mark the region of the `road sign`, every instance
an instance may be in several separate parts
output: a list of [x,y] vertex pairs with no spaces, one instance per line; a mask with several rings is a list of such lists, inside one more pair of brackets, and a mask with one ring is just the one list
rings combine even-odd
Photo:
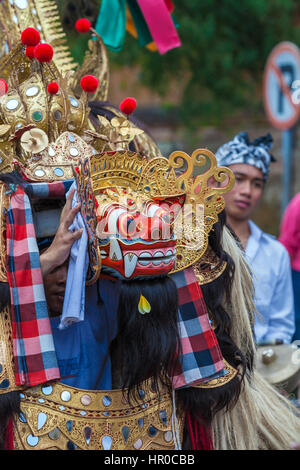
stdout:
[[268,119],[274,127],[284,131],[292,128],[300,118],[300,106],[293,98],[294,91],[292,87],[294,82],[300,79],[300,50],[296,45],[290,42],[281,42],[274,48],[268,58],[264,72],[263,89],[263,96],[265,109]]

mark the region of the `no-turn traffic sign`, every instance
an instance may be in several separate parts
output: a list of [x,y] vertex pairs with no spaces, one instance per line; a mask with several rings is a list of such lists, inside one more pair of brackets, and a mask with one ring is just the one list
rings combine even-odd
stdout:
[[294,126],[298,120],[300,115],[300,106],[293,98],[293,90],[292,85],[296,80],[300,80],[300,50],[296,45],[290,42],[281,42],[272,51],[267,61],[264,74],[263,87],[263,95],[265,110],[268,118],[273,126],[281,130],[287,130]]

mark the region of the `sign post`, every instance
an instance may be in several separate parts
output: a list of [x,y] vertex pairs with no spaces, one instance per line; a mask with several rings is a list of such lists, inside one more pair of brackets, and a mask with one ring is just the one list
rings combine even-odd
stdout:
[[293,100],[293,83],[300,78],[300,50],[295,44],[288,42],[281,42],[272,51],[267,61],[264,73],[263,88],[263,96],[265,109],[268,119],[274,127],[282,131],[282,157],[283,161],[282,196],[282,205],[281,210],[284,211],[291,197],[291,181],[293,157],[293,128],[299,119],[300,115],[300,105]]

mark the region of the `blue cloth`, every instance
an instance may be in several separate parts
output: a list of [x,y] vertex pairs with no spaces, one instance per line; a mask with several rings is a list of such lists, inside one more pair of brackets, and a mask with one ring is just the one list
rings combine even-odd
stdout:
[[[59,328],[64,328],[74,322],[81,321],[84,319],[85,298],[85,283],[89,261],[87,246],[88,248],[88,236],[80,210],[76,215],[73,222],[69,228],[70,231],[76,231],[83,228],[83,231],[81,237],[73,243],[70,254],[65,293],[61,321]],[[72,208],[78,203],[77,191],[75,191],[72,202]],[[70,192],[76,186],[75,182],[69,190]],[[69,192],[66,195],[67,198]]]
[[254,166],[262,171],[265,180],[266,182],[269,172],[270,161],[277,161],[270,152],[273,142],[273,137],[269,134],[258,138],[251,142],[250,141],[247,132],[240,132],[230,141],[222,145],[217,151],[215,155],[219,166],[228,166],[234,164],[248,164]]
[[292,276],[294,293],[294,297],[295,319],[295,332],[293,340],[300,340],[300,272],[295,270],[292,270]]
[[84,320],[73,324],[64,329],[59,329],[60,317],[51,318],[51,322],[56,353],[57,354],[58,364],[62,377],[61,382],[68,385],[82,389],[97,390],[109,390],[112,388],[111,375],[111,363],[109,353],[109,346],[111,342],[115,337],[117,332],[117,312],[119,293],[118,286],[118,282],[100,279],[99,284],[99,292],[103,303],[98,301],[98,283],[86,287],[86,303]]
[[245,252],[247,261],[252,269],[254,276],[255,300],[256,307],[260,317],[255,319],[254,330],[255,338],[257,343],[271,342],[277,339],[281,340],[285,343],[291,343],[295,328],[294,305],[292,278],[289,255],[284,246],[271,235],[265,233],[255,224],[249,220],[251,234],[248,240]]

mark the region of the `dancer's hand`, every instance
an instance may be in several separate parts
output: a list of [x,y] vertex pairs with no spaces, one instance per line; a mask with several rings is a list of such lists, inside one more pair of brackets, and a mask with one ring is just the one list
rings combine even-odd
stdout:
[[40,256],[41,269],[43,277],[49,274],[52,270],[65,263],[69,256],[73,243],[81,237],[83,229],[80,229],[73,232],[69,230],[69,228],[73,222],[76,215],[79,211],[81,206],[80,202],[72,208],[72,201],[75,189],[73,189],[69,194],[62,212],[59,228],[51,245]]

